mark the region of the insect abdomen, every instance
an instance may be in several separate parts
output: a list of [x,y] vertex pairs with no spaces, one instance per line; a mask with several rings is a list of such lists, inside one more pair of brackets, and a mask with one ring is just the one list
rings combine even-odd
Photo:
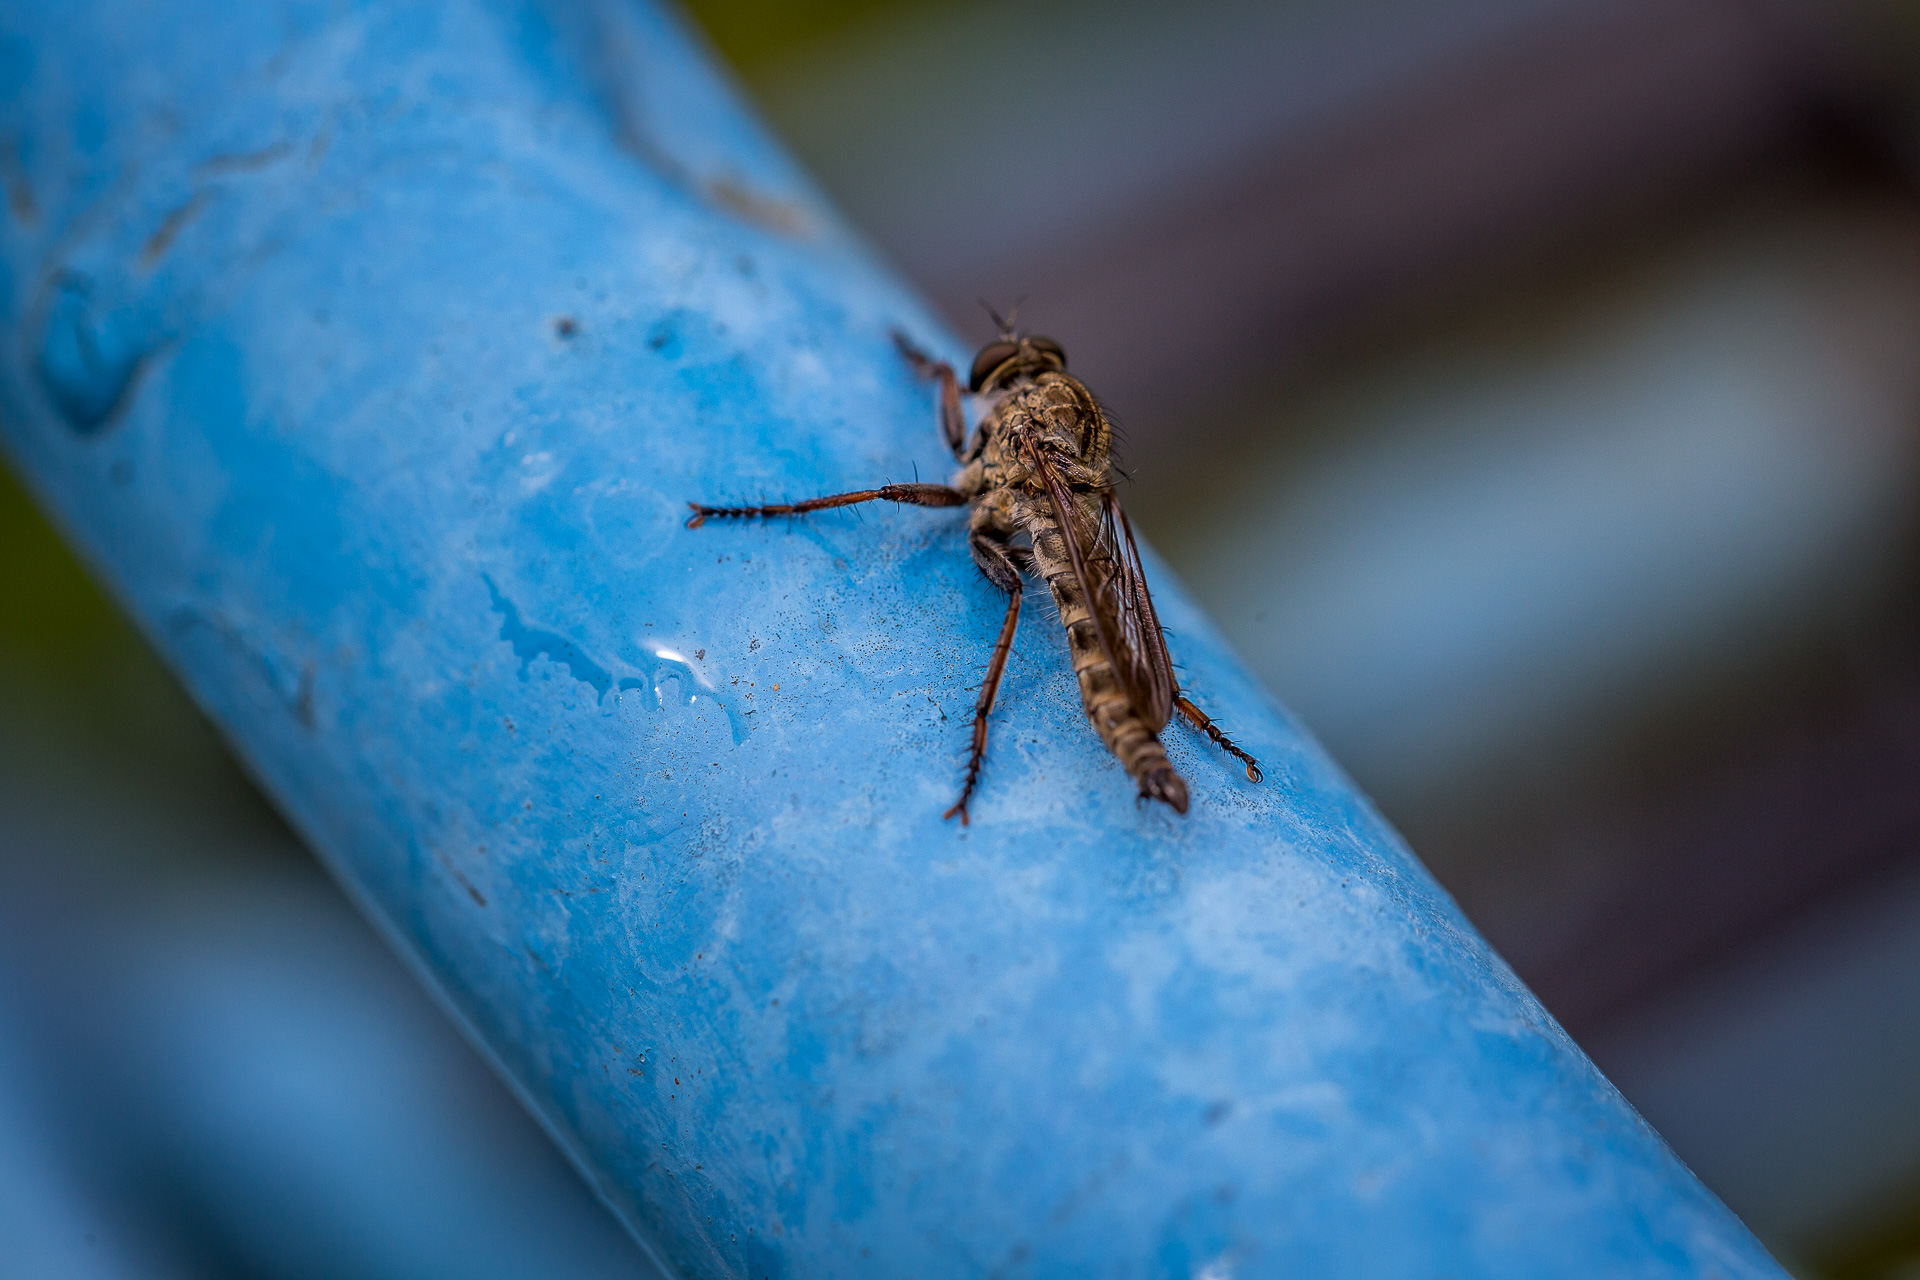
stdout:
[[1083,706],[1093,728],[1146,797],[1162,800],[1184,815],[1189,805],[1185,783],[1170,763],[1154,730],[1132,705],[1103,649],[1078,579],[1068,558],[1058,528],[1051,519],[1035,515],[1026,522],[1032,541],[1035,566],[1051,590],[1068,635],[1072,664],[1081,689]]

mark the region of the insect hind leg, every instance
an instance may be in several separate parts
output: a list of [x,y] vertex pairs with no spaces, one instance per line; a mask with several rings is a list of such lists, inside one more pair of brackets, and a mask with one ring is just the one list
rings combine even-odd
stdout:
[[1258,784],[1264,778],[1256,759],[1241,749],[1208,717],[1182,693],[1177,693],[1174,699],[1175,707],[1192,726],[1206,735],[1218,746],[1244,763],[1248,779]]
[[1009,593],[1008,608],[977,700],[966,775],[960,798],[942,817],[948,819],[958,816],[964,826],[969,824],[968,805],[980,779],[986,751],[989,718],[1005,668],[1016,631],[1023,592],[1021,579],[1009,549],[986,532],[976,530],[969,541],[976,562],[990,582]]

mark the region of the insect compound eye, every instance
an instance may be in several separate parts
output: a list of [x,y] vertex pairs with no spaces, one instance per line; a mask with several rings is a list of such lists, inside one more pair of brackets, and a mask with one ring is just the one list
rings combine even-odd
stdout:
[[971,391],[978,392],[994,370],[1018,354],[1018,345],[1011,342],[997,342],[982,348],[976,357],[971,370],[969,383]]
[[1055,358],[1063,370],[1067,362],[1063,348],[1055,341],[1049,338],[1037,336],[1032,336],[1026,341],[1037,351]]

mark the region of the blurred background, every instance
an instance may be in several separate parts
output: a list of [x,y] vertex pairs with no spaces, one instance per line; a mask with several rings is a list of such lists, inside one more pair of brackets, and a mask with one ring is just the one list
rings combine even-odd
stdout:
[[[1177,6],[1082,0],[695,0],[688,13],[849,218],[973,340],[991,335],[980,296],[1059,339],[1126,431],[1134,518],[1270,687],[1334,752],[1554,1014],[1693,1167],[1803,1278],[1920,1278],[1920,9],[1890,0],[1214,0]],[[648,1265],[252,790],[222,746],[9,480],[0,477],[0,1241],[0,1274],[27,1276],[643,1276]]]

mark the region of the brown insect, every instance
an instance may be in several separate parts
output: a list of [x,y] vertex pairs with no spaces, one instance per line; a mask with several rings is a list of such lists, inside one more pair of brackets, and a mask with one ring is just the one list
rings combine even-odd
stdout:
[[709,519],[789,516],[876,500],[933,507],[972,505],[968,539],[975,563],[990,583],[1008,593],[1008,607],[976,705],[969,762],[960,798],[943,816],[966,822],[986,753],[988,720],[1015,635],[1026,573],[1046,581],[1065,627],[1086,713],[1095,731],[1138,786],[1140,798],[1162,801],[1184,815],[1189,793],[1157,737],[1175,711],[1244,764],[1250,781],[1262,780],[1256,760],[1234,744],[1179,688],[1143,572],[1133,533],[1112,487],[1112,423],[1087,388],[1068,373],[1061,345],[1046,337],[1018,335],[1004,322],[1000,338],[982,348],[973,362],[968,390],[984,403],[977,426],[968,438],[956,373],[895,332],[895,343],[917,372],[938,382],[938,425],[961,467],[950,484],[895,484],[790,503],[723,508],[691,503],[690,529]]

